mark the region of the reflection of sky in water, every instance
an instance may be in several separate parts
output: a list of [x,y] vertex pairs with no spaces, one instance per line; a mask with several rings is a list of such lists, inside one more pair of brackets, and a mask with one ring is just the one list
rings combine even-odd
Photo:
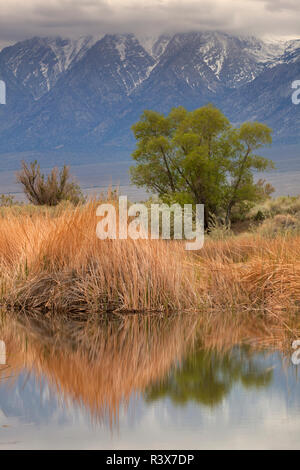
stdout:
[[[118,428],[111,432],[108,422],[97,423],[91,421],[89,412],[82,407],[64,402],[56,393],[51,392],[44,378],[41,383],[24,370],[13,384],[0,383],[0,448],[158,448],[292,448],[300,448],[300,384],[296,381],[296,366],[284,367],[279,354],[263,355],[255,358],[261,370],[267,370],[274,366],[270,382],[264,386],[247,388],[238,380],[234,381],[228,394],[214,408],[188,400],[184,405],[174,403],[167,392],[164,397],[152,401],[146,400],[141,396],[131,399],[128,409],[121,408]],[[168,380],[168,385],[176,385],[173,372]],[[145,396],[151,394],[148,387]]]

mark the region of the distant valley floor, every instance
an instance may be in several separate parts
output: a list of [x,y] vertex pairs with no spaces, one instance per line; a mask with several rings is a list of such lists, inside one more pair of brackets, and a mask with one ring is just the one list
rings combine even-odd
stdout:
[[[147,199],[149,196],[145,190],[136,187],[130,184],[129,169],[133,162],[127,159],[113,162],[109,161],[71,166],[71,171],[82,188],[85,194],[92,195],[97,195],[102,192],[105,192],[109,186],[118,187],[120,194],[125,195],[132,201],[139,201]],[[256,175],[256,179],[263,178],[270,182],[276,189],[274,196],[287,195],[300,195],[300,159],[297,161],[289,161],[289,159],[276,162],[277,169],[271,172]],[[0,173],[0,194],[11,194],[15,195],[16,199],[21,201],[25,199],[20,188],[16,183],[16,170],[2,170]]]

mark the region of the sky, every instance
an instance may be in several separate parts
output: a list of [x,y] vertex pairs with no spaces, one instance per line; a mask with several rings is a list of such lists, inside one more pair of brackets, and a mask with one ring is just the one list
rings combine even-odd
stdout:
[[132,32],[138,35],[157,35],[161,33],[169,33],[204,30],[219,30],[237,34],[248,34],[263,37],[300,38],[300,0],[294,0],[46,0],[0,0],[0,47],[34,36],[48,36],[77,37],[88,34],[99,35],[106,33],[121,33]]

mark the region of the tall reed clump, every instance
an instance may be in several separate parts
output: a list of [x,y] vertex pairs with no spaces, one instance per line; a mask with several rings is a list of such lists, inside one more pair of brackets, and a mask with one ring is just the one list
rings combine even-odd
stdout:
[[170,311],[193,308],[197,302],[197,295],[194,289],[195,281],[195,272],[189,265],[183,244],[176,242],[141,240],[99,240],[96,235],[96,225],[98,221],[96,215],[97,202],[75,208],[68,208],[53,218],[50,212],[31,216],[8,216],[0,220],[0,257],[2,277],[2,291],[12,307],[25,310],[40,310],[45,313],[57,311],[77,314],[89,312],[130,311]]
[[204,248],[199,254],[198,263],[201,267],[203,291],[209,295],[211,305],[216,309],[230,309],[234,312],[240,314],[249,310],[254,316],[262,313],[267,316],[273,317],[277,315],[282,320],[286,315],[295,314],[295,320],[299,323],[297,314],[300,306],[300,237],[291,235],[281,236],[271,240],[254,234],[246,236],[236,237],[223,241],[207,242]]

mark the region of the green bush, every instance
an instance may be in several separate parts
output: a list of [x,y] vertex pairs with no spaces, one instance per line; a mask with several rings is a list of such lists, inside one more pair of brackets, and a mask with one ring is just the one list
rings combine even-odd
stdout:
[[300,213],[300,196],[283,196],[272,199],[269,199],[262,204],[259,204],[253,207],[249,212],[249,217],[254,220],[264,220],[281,214],[290,215],[295,215]]
[[269,238],[273,238],[279,235],[297,234],[300,233],[300,212],[298,215],[294,216],[287,214],[279,214],[272,218],[266,220],[258,227],[257,232],[261,235]]
[[15,201],[15,197],[13,195],[9,195],[1,194],[0,199],[0,207],[11,207],[16,204],[18,203]]

